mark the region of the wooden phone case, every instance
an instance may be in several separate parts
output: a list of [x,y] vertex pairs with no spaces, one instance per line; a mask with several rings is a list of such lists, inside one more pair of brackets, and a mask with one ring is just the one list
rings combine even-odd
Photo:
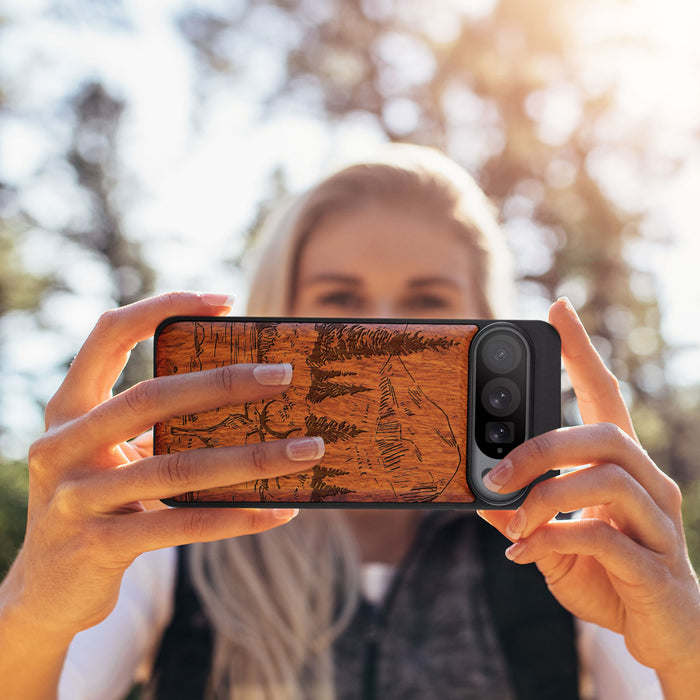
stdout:
[[[475,335],[491,321],[378,321],[252,318],[179,318],[167,319],[156,332],[154,354],[156,377],[213,368],[236,363],[292,363],[294,372],[291,386],[282,394],[266,400],[174,418],[154,426],[154,454],[165,454],[188,449],[247,444],[295,436],[322,436],[326,445],[325,455],[313,469],[283,477],[187,493],[165,501],[172,505],[252,506],[285,505],[361,507],[378,506],[483,507],[468,485],[467,462],[469,349]],[[539,428],[558,427],[558,394],[556,409]]]

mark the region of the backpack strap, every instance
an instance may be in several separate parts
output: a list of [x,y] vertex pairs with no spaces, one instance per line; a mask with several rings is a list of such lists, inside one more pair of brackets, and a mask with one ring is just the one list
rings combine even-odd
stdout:
[[486,589],[501,645],[511,672],[513,685],[520,700],[579,700],[578,665],[573,616],[560,605],[549,591],[542,575],[534,564],[524,565],[515,564],[505,557],[504,552],[511,542],[488,523],[479,518],[485,568]]
[[164,633],[145,697],[157,699],[164,698],[171,700],[189,700],[205,697],[205,690],[210,673],[213,654],[213,637],[211,627],[198,598],[189,574],[188,557],[188,546],[177,546],[177,572],[173,618]]

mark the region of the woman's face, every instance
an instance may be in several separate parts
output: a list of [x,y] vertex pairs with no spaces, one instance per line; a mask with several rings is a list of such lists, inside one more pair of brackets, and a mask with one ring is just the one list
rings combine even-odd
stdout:
[[445,223],[434,223],[426,214],[418,214],[409,207],[372,204],[354,212],[342,212],[325,216],[310,235],[300,255],[297,287],[292,313],[299,316],[414,318],[476,318],[484,316],[474,284],[470,251],[466,243]]

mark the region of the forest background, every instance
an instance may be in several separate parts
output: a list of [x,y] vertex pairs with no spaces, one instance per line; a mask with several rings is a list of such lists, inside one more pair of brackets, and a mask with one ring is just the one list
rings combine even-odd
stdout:
[[[680,0],[238,0],[30,0],[0,3],[0,575],[15,555],[23,534],[26,514],[26,448],[42,429],[42,409],[101,311],[164,290],[185,288],[236,293],[245,302],[244,258],[264,212],[287,193],[299,191],[333,167],[368,153],[386,141],[416,142],[443,149],[470,170],[497,206],[517,263],[522,317],[544,317],[549,300],[566,293],[577,307],[599,351],[621,381],[640,439],[652,456],[682,487],[689,544],[696,568],[700,565],[700,357],[697,200],[700,193],[700,9]],[[122,387],[152,375],[148,343],[136,349],[121,379]],[[565,422],[575,423],[578,415],[569,392],[563,405]]]

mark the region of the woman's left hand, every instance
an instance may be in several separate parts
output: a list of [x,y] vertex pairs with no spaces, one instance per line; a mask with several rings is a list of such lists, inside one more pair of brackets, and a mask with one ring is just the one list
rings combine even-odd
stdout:
[[[656,669],[667,697],[688,697],[683,688],[695,693],[700,685],[700,588],[688,556],[681,516],[681,493],[676,483],[658,468],[638,442],[616,378],[605,367],[569,302],[561,299],[550,308],[550,321],[561,335],[563,360],[575,391],[584,425],[556,430],[531,439],[514,449],[484,480],[489,488],[505,493],[516,491],[551,469],[575,469],[535,484],[518,511],[484,511],[479,514],[516,543],[507,550],[507,557],[518,563],[535,563],[544,576],[551,592],[573,615],[623,634],[629,651],[639,662]],[[581,518],[565,521],[552,520],[558,512],[568,512],[581,509]]]

